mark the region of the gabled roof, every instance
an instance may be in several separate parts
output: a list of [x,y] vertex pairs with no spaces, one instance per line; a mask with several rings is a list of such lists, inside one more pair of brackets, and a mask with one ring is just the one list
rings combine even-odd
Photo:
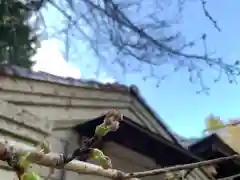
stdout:
[[128,87],[128,86],[122,84],[116,83],[110,83],[104,84],[96,81],[90,80],[77,79],[69,78],[65,78],[53,75],[48,73],[42,72],[34,72],[27,69],[14,66],[8,67],[10,66],[2,66],[0,69],[0,76],[9,76],[21,78],[30,79],[38,81],[43,81],[47,82],[60,84],[72,86],[81,87],[98,88],[96,89],[103,90],[110,89],[116,91],[122,91],[127,92],[144,106],[147,110],[154,118],[153,118],[156,122],[171,138],[174,143],[178,144],[178,142],[167,127],[162,121],[163,121],[152,108],[148,105],[146,101],[141,95],[137,87],[133,85]]
[[[170,166],[189,163],[199,162],[201,159],[196,156],[192,153],[179,145],[170,143],[170,142],[158,134],[152,133],[149,129],[145,129],[141,126],[130,119],[124,116],[124,121],[122,122],[118,131],[111,133],[111,132],[104,137],[104,141],[113,141],[118,143],[122,145],[148,157],[155,160],[156,164],[163,166]],[[75,127],[75,130],[81,135],[89,137],[92,137],[94,134],[96,126],[103,122],[104,116],[102,116],[95,119],[87,122],[83,124],[80,124]],[[211,179],[213,179],[204,170],[200,168],[205,175]]]
[[[212,134],[196,142],[190,146],[189,145],[189,150],[194,154],[206,160],[215,158],[231,156],[238,153],[233,150],[233,149],[226,144],[224,142],[217,134]],[[228,177],[234,175],[239,174],[240,170],[240,160],[229,160],[227,161],[221,162],[216,165],[218,174],[217,172],[216,178],[221,178]],[[240,177],[238,178],[235,179],[240,179]]]
[[[168,140],[164,138],[159,134],[155,134],[148,129],[144,129],[143,127],[138,124],[134,123],[128,124],[132,121],[126,121],[125,128],[120,128],[123,129],[117,133],[123,133],[117,137],[117,134],[113,135],[112,136],[115,140],[119,140],[123,139],[124,132],[134,131],[140,137],[144,139],[145,137],[145,143],[148,140],[153,143],[156,148],[149,152],[155,155],[159,154],[158,153],[158,149],[160,151],[159,147],[164,143],[166,148],[161,154],[168,152],[175,153],[179,155],[179,153],[185,157],[190,162],[194,161],[198,161],[198,158],[191,154],[185,149],[181,147],[176,139],[162,121],[162,120],[151,108],[140,94],[136,86],[127,86],[120,84],[116,83],[110,84],[105,84],[90,80],[86,80],[69,78],[65,78],[56,76],[43,72],[33,72],[29,70],[23,68],[15,67],[9,67],[5,66],[0,68],[0,76],[10,77],[24,79],[28,79],[32,80],[64,85],[71,87],[71,86],[78,87],[83,87],[107,91],[108,90],[110,91],[123,92],[127,93],[141,104],[150,113],[154,120],[159,126],[159,128],[164,129],[165,133],[172,138],[173,143]],[[183,158],[180,155],[178,161],[179,163],[183,162]],[[172,162],[177,160],[173,160],[164,162],[168,164],[174,163]],[[136,144],[138,148],[144,148],[144,146],[140,146]],[[92,124],[92,121],[88,123]],[[109,139],[111,136],[109,134]],[[135,143],[137,141],[134,139]]]

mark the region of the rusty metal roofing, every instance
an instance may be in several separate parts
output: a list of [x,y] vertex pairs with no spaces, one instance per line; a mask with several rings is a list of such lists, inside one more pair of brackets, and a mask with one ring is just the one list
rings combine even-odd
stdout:
[[30,79],[38,81],[43,81],[52,83],[56,83],[65,85],[83,87],[94,88],[98,88],[104,90],[110,90],[128,92],[138,100],[149,112],[154,118],[157,122],[169,135],[173,141],[174,143],[179,144],[175,137],[172,134],[166,126],[162,121],[162,120],[154,111],[148,104],[146,101],[140,94],[138,87],[134,85],[128,86],[122,84],[116,83],[101,83],[97,81],[91,80],[77,79],[66,77],[62,77],[50,74],[51,73],[41,72],[43,71],[36,72],[23,68],[16,66],[1,66],[0,69],[0,76],[10,76]]

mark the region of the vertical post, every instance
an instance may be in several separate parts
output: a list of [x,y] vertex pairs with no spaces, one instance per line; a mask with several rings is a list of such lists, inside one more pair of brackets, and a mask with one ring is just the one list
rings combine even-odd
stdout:
[[[64,152],[63,152],[65,155],[69,153],[68,152],[69,148],[68,148],[70,144],[71,143],[67,140],[64,140]],[[60,180],[65,180],[66,174],[66,172],[63,168],[61,172]]]

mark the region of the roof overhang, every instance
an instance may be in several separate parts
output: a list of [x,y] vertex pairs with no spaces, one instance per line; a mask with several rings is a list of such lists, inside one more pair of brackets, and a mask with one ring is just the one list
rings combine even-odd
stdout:
[[[213,134],[189,146],[189,150],[196,155],[204,159],[211,159],[215,158],[231,156],[232,155],[237,154],[233,149],[226,144],[224,142],[217,134]],[[232,175],[239,174],[240,170],[240,160],[229,160],[227,161],[221,162],[216,165],[217,172],[216,178],[222,178],[232,176]]]
[[[104,141],[113,141],[118,143],[139,153],[151,158],[156,161],[156,164],[160,164],[162,166],[169,166],[178,164],[182,164],[191,163],[199,161],[199,159],[187,150],[179,146],[168,141],[164,138],[158,135],[153,133],[147,129],[143,128],[126,117],[124,117],[124,121],[122,122],[118,131],[113,133],[109,133],[105,138],[104,136]],[[87,123],[77,125],[75,129],[81,135],[89,137],[93,136],[96,126],[102,123],[104,116],[97,118],[97,119],[86,122]]]
[[[100,90],[103,91],[111,91],[128,94],[131,100],[129,103],[128,107],[126,107],[129,114],[134,114],[134,115],[138,121],[143,121],[140,119],[144,119],[144,123],[151,129],[157,132],[157,131],[175,144],[179,143],[166,126],[162,121],[163,121],[154,111],[147,103],[141,95],[137,87],[135,86],[130,86],[130,87],[120,84],[116,83],[112,84],[104,84],[91,80],[85,80],[69,78],[65,78],[53,75],[43,72],[35,72],[22,68],[14,66],[5,66],[0,68],[0,76],[6,76],[23,79],[28,79],[36,81],[43,81],[48,83],[66,85],[70,87],[76,87]],[[68,120],[59,120],[61,121],[56,120],[59,125],[61,124],[62,128],[72,126],[76,124],[77,120],[75,119],[71,120],[67,119]],[[147,113],[142,114],[144,110]],[[130,115],[129,118],[134,119]]]

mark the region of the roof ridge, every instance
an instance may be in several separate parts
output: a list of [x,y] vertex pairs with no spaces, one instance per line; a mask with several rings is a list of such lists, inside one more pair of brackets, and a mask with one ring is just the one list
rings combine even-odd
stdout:
[[64,77],[52,74],[47,72],[41,71],[36,71],[30,70],[26,68],[15,66],[3,65],[5,66],[1,66],[0,71],[0,76],[15,76],[17,77],[31,79],[40,81],[44,81],[52,83],[57,83],[65,85],[75,86],[84,87],[106,88],[113,88],[117,90],[128,90],[132,89],[133,86],[134,88],[135,89],[139,89],[134,85],[132,85],[128,86],[123,84],[117,83],[102,83],[102,82],[91,79],[86,79],[78,78],[80,79],[69,77]]
[[63,77],[51,74],[46,72],[40,71],[37,72],[29,69],[13,65],[4,65],[0,66],[0,76],[13,76],[21,78],[32,79],[38,81],[43,81],[52,83],[56,83],[64,85],[79,87],[92,88],[98,88],[102,90],[113,90],[123,92],[128,92],[140,102],[154,118],[155,120],[159,125],[159,126],[163,128],[171,138],[173,142],[181,146],[173,135],[173,133],[171,129],[163,122],[163,120],[147,102],[143,97],[139,89],[136,85],[132,85],[128,86],[123,84],[117,83],[102,83],[98,81],[93,80],[79,79],[68,77]]

